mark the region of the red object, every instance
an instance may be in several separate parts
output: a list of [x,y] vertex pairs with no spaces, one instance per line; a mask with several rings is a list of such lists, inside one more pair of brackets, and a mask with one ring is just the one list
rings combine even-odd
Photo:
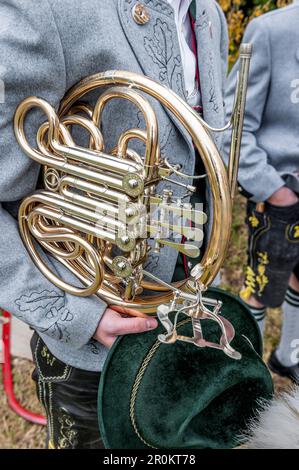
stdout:
[[195,21],[191,14],[189,14],[191,27],[192,33],[192,47],[194,55],[195,55],[197,67],[196,68],[196,81],[198,84],[199,89],[200,87],[200,81],[198,64],[197,43],[195,31]]
[[22,407],[22,406],[15,397],[14,390],[11,361],[10,347],[11,329],[11,316],[9,312],[4,311],[2,316],[3,324],[2,336],[3,342],[3,354],[4,358],[2,366],[3,380],[4,389],[6,394],[9,407],[17,414],[26,420],[35,424],[46,425],[46,419],[43,415],[36,414]]

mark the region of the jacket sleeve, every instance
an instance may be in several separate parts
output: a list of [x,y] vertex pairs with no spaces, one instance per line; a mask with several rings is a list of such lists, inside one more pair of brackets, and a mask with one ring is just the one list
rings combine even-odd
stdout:
[[[270,197],[274,192],[284,185],[284,182],[274,167],[268,163],[268,156],[264,149],[260,146],[257,138],[257,134],[262,125],[263,115],[269,89],[271,77],[271,61],[269,36],[267,26],[262,17],[251,21],[246,30],[243,41],[253,44],[253,52],[250,67],[244,126],[241,149],[241,154],[238,181],[247,194],[253,201],[258,202],[264,201]],[[231,115],[233,106],[234,96],[237,78],[237,72],[239,68],[239,61],[237,61],[229,76],[226,95],[226,104],[227,120]],[[224,158],[227,164],[229,152],[230,133],[226,133],[224,148]]]
[[[24,247],[18,231],[17,216],[18,202],[35,189],[40,168],[20,150],[13,132],[13,119],[16,106],[27,96],[36,95],[49,101],[53,106],[57,106],[65,91],[66,72],[63,51],[49,5],[44,1],[37,2],[33,0],[12,0],[0,3],[0,77],[3,93],[0,102],[0,306],[28,324],[36,330],[62,342],[69,343],[72,347],[79,348],[88,342],[93,335],[107,305],[94,296],[87,298],[81,298],[66,294],[51,284],[34,265]],[[35,131],[44,118],[37,113],[32,113],[26,130],[34,143]],[[67,281],[74,283],[75,279],[55,261],[48,258],[46,262],[50,264],[55,273],[62,274]]]

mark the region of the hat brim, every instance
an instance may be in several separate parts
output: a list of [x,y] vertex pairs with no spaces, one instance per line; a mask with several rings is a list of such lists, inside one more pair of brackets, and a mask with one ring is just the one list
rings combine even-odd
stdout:
[[[229,358],[221,351],[208,348],[197,348],[193,345],[179,342],[172,345],[167,345],[157,342],[157,335],[163,331],[161,326],[152,331],[136,335],[127,335],[118,339],[110,351],[101,375],[98,406],[101,437],[106,448],[121,449],[139,449],[152,447],[165,448],[225,448],[234,446],[237,434],[244,428],[244,424],[252,415],[257,399],[271,397],[273,389],[270,374],[260,358],[262,343],[260,332],[256,322],[243,302],[226,292],[212,287],[208,292],[208,296],[222,301],[223,305],[221,315],[231,321],[235,328],[237,335],[232,346],[241,351],[243,357],[239,362]],[[217,324],[208,320],[203,323],[204,336],[218,335]],[[145,369],[144,364],[154,348],[155,350],[150,358],[151,366]],[[133,395],[136,390],[136,378],[142,374],[135,400]],[[185,321],[184,329],[192,329]],[[198,428],[204,430],[199,436]]]

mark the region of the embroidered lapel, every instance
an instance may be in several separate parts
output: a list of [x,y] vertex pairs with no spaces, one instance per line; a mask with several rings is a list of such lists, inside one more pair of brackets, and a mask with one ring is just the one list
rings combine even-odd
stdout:
[[[174,11],[170,5],[164,0],[144,0],[143,3],[149,11],[150,17],[149,21],[142,25],[135,23],[132,12],[134,7],[139,2],[136,0],[118,0],[118,5],[119,17],[124,31],[139,64],[145,75],[161,83],[171,89],[186,101],[184,77],[179,45],[174,17]],[[167,109],[165,111],[178,129],[188,144],[190,152],[193,152],[193,145],[189,134],[179,122],[174,117]],[[168,134],[171,132],[171,127],[169,127]],[[170,136],[165,136],[166,140]],[[165,134],[165,130],[163,130],[163,135]]]
[[[118,8],[121,24],[138,62],[145,75],[157,80],[177,93],[181,97],[186,100],[184,78],[182,63],[174,18],[174,12],[171,6],[164,0],[144,0],[143,2],[150,14],[150,18],[147,23],[140,25],[134,21],[132,11],[138,0],[118,0]],[[223,98],[221,88],[221,59],[218,55],[219,47],[219,33],[217,29],[219,25],[219,18],[214,5],[208,0],[194,0],[191,6],[191,12],[195,17],[195,30],[198,47],[198,63],[200,78],[204,120],[214,127],[222,127],[224,122]],[[192,151],[192,145],[189,135],[184,129],[166,109],[167,114],[179,129]],[[213,134],[219,148],[222,141],[222,134]]]
[[[208,0],[197,0],[192,4],[193,10],[190,11],[195,15],[195,31],[197,40],[198,60],[198,64],[201,87],[201,93],[203,109],[203,115],[205,120],[214,127],[222,127],[224,123],[224,115],[223,98],[221,88],[221,56],[218,57],[219,45],[217,41],[219,38],[219,34],[216,30],[220,19],[216,17],[217,13],[215,9]],[[222,135],[216,132],[213,137],[220,148],[222,140]],[[196,12],[194,10],[196,5]]]
[[119,12],[122,25],[127,38],[142,69],[147,76],[159,81],[185,99],[185,89],[182,63],[174,18],[174,12],[172,8],[166,1],[156,0],[144,0],[144,5],[148,9],[150,16],[149,21],[142,25],[135,23],[132,12],[134,7],[139,2],[135,0],[119,0]]

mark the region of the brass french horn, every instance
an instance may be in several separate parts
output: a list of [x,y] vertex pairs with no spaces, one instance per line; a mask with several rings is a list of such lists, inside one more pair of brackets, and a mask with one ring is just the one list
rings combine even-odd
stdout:
[[[171,343],[178,339],[191,342],[199,346],[209,346],[221,349],[230,356],[237,359],[241,356],[230,345],[234,332],[233,326],[219,314],[221,310],[221,303],[204,297],[204,293],[217,274],[224,260],[230,236],[232,217],[232,203],[236,184],[251,48],[250,44],[242,44],[240,52],[240,70],[232,119],[223,129],[213,129],[181,98],[172,91],[153,80],[135,73],[120,71],[109,71],[91,76],[79,82],[64,96],[57,113],[49,103],[37,97],[29,97],[18,106],[15,116],[15,133],[18,143],[27,155],[43,167],[44,189],[36,192],[22,202],[19,212],[20,233],[31,258],[45,276],[59,288],[73,295],[84,296],[96,295],[111,305],[123,305],[151,314],[157,314],[166,329],[166,335],[160,335],[160,341]],[[166,283],[145,270],[144,265],[150,249],[157,252],[165,246],[170,246],[190,256],[198,257],[198,248],[193,244],[176,243],[162,236],[168,219],[164,214],[187,210],[184,201],[175,199],[170,190],[157,195],[156,188],[161,181],[181,171],[160,155],[157,118],[149,101],[145,98],[146,94],[157,100],[170,111],[189,133],[204,164],[213,200],[213,219],[209,242],[201,262],[192,269],[190,278],[175,284]],[[101,128],[101,119],[106,104],[115,98],[128,100],[136,106],[144,117],[146,126],[144,130],[137,128],[125,130],[112,151],[106,153]],[[57,259],[81,281],[82,287],[70,285],[56,275],[44,261],[36,248],[36,242],[49,254]],[[36,148],[30,145],[26,137],[24,127],[26,117],[31,108],[39,108],[45,113],[47,120],[38,130]],[[210,133],[225,130],[232,126],[230,162],[227,171]],[[170,321],[169,313],[174,310],[192,316],[194,334],[193,338],[179,337],[176,331],[176,321]],[[211,318],[220,324],[222,336],[219,344],[209,343],[203,338],[200,321],[205,318]],[[83,127],[90,135],[88,148],[77,146],[71,133],[74,125]],[[93,109],[80,101],[88,92],[105,88]],[[205,214],[187,205],[189,220],[205,222]],[[145,146],[144,156],[129,148],[131,139],[139,139]],[[149,219],[150,207],[153,203],[159,207],[159,219],[152,223]],[[182,234],[190,234],[190,228],[182,227]],[[147,242],[150,236],[155,240],[152,246]],[[194,187],[186,185],[187,190],[194,191]],[[144,290],[154,292],[145,295]]]

